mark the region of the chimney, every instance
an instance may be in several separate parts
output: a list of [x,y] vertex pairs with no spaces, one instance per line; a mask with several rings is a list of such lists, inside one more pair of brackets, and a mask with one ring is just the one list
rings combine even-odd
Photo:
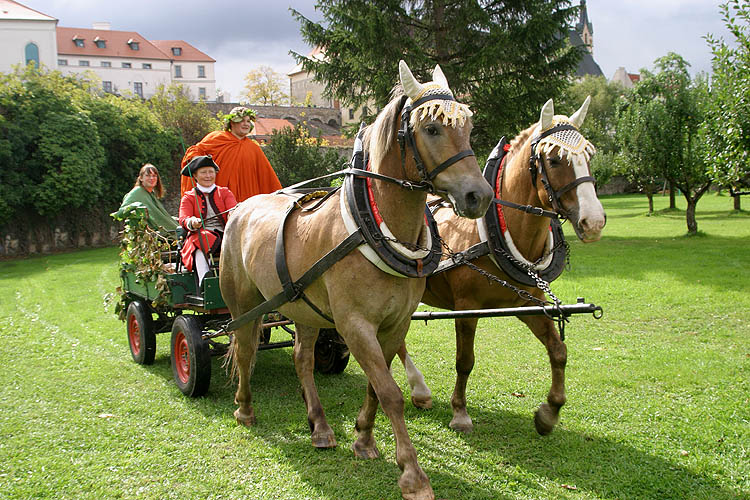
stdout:
[[102,21],[100,22],[96,22],[92,23],[92,28],[96,30],[111,30],[111,23],[106,21]]

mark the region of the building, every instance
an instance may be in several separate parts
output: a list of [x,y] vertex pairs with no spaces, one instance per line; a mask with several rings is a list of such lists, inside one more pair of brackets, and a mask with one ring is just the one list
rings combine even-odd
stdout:
[[[307,105],[317,107],[327,107],[341,110],[341,125],[348,125],[352,123],[359,123],[367,116],[372,115],[376,107],[372,100],[365,105],[358,108],[350,106],[342,106],[338,100],[331,99],[324,96],[325,85],[314,80],[314,75],[305,71],[301,63],[295,66],[287,75],[290,82],[290,95],[294,104],[301,105]],[[325,54],[321,48],[317,47],[309,53],[307,57],[314,60],[324,60]]]
[[615,72],[613,76],[610,81],[615,82],[621,84],[624,88],[628,89],[633,88],[636,83],[640,80],[640,75],[627,72],[624,67],[619,67]]
[[574,29],[569,31],[569,42],[575,47],[583,47],[583,53],[578,65],[575,76],[581,78],[588,75],[595,76],[603,76],[603,72],[594,59],[594,36],[593,23],[589,22],[585,0],[581,0],[580,7],[579,19]]
[[159,85],[180,84],[185,86],[194,100],[216,101],[215,60],[183,40],[148,40],[136,32],[111,30],[110,22],[95,23],[92,28],[77,28],[59,27],[57,19],[24,6],[12,0],[0,0],[0,42],[4,49],[0,55],[0,72],[10,72],[15,65],[25,65],[32,61],[40,66],[59,71],[67,75],[91,72],[101,79],[103,90],[114,94],[147,98],[154,95]]
[[57,44],[56,31],[57,19],[24,6],[12,0],[0,0],[0,48],[0,72],[10,73],[15,65],[25,65],[32,61],[38,66],[42,65],[49,68],[56,68],[57,54]]

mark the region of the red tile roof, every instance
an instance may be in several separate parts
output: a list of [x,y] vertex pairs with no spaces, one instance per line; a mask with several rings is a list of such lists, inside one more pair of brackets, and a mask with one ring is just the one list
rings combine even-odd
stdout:
[[255,127],[252,132],[252,135],[272,135],[274,130],[281,130],[286,127],[293,128],[293,125],[288,121],[283,119],[267,118],[259,118],[255,122]]
[[[150,42],[154,45],[170,58],[175,61],[198,62],[215,62],[215,60],[201,51],[184,41],[180,40],[151,40]],[[181,54],[177,56],[173,54],[172,49],[178,47],[181,49]]]
[[[150,42],[136,32],[125,31],[105,30],[59,27],[57,27],[57,38],[58,54],[76,56],[93,56],[114,57],[136,59],[154,59],[169,60],[170,58]],[[94,42],[97,38],[106,42],[106,48],[98,48]],[[74,38],[84,39],[84,47],[75,46]],[[139,50],[134,50],[128,45],[128,41],[138,42]]]

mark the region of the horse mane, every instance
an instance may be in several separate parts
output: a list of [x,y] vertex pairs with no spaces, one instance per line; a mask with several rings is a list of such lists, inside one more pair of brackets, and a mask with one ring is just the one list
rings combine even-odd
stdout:
[[392,92],[392,99],[378,115],[374,123],[368,126],[365,130],[363,139],[363,143],[365,150],[369,151],[371,162],[379,165],[393,145],[396,132],[400,125],[401,102],[401,98],[404,94],[400,85],[397,85]]
[[508,161],[517,154],[521,153],[525,144],[530,140],[531,136],[535,129],[538,123],[534,123],[526,129],[520,132],[516,137],[511,140],[510,145]]

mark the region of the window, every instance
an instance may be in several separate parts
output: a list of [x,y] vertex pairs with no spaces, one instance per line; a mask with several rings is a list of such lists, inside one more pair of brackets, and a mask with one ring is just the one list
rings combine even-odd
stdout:
[[202,87],[199,87],[198,89],[199,99],[201,100],[205,100],[206,98],[206,88]]
[[132,64],[131,63],[123,62],[122,64],[122,68],[132,68]]
[[143,98],[143,83],[141,82],[135,82],[133,83],[134,87],[134,93],[141,98]]
[[59,67],[60,66],[67,66],[68,64],[68,63],[67,59],[58,59],[57,63]]
[[76,37],[72,39],[76,47],[84,47],[84,39]]
[[111,93],[113,88],[112,83],[111,81],[103,81],[102,83],[104,92]]
[[174,77],[177,78],[182,78],[182,70],[181,65],[175,65],[174,68]]
[[181,47],[173,47],[172,46],[171,51],[174,56],[180,56],[182,52],[182,51]]
[[203,65],[198,65],[198,77],[200,78],[204,78],[206,77],[205,72],[205,66]]
[[130,46],[131,50],[138,51],[139,49],[139,42],[136,41],[132,39],[131,39],[126,43]]
[[354,110],[353,108],[349,108],[348,113],[350,121],[354,119]]
[[34,43],[28,43],[25,47],[25,59],[27,66],[30,62],[34,62],[37,67],[40,66],[38,46]]
[[95,39],[94,41],[97,48],[106,48],[106,41],[104,40]]
[[79,66],[86,67],[90,66],[90,64],[88,60],[79,60]]
[[150,63],[143,63],[142,66],[143,69],[152,69],[152,64]]
[[101,63],[101,67],[105,67],[110,68],[111,66],[111,62],[109,61],[102,61]]

